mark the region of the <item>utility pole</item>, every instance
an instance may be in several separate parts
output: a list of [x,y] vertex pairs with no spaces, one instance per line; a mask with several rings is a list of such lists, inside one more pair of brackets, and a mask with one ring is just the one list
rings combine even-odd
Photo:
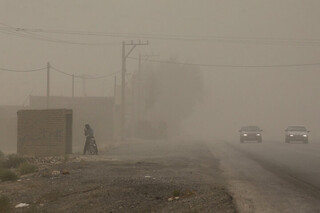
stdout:
[[113,93],[114,91],[113,107],[113,122],[114,126],[113,131],[113,138],[117,140],[120,138],[118,138],[119,134],[117,127],[119,126],[115,124],[118,122],[116,122],[118,118],[117,101],[117,93],[116,95],[117,89],[116,90],[117,86],[117,77],[115,74],[114,79],[114,89]]
[[80,76],[82,77],[82,96],[85,97],[87,96],[86,89],[86,79],[87,81],[86,77],[88,76],[85,75]]
[[47,110],[50,106],[50,62],[48,62],[47,65],[47,89],[46,104],[46,105]]
[[142,81],[141,80],[141,54],[139,54],[138,68],[137,79],[137,83],[138,81],[137,86],[137,113],[138,113],[137,117],[138,121],[141,121],[141,90],[142,86],[141,85]]
[[116,98],[116,91],[117,81],[117,77],[115,74],[114,79],[114,102]]
[[[121,139],[124,140],[125,138],[125,112],[126,114],[125,105],[125,84],[126,66],[126,60],[135,48],[136,46],[147,45],[150,43],[148,42],[149,41],[145,42],[138,41],[140,42],[135,43],[132,41],[128,43],[124,42],[122,42],[122,67],[121,86],[121,125]],[[126,54],[126,46],[131,46],[131,49]]]
[[72,74],[72,98],[74,98],[74,78],[75,78],[74,74]]
[[121,106],[120,129],[120,134],[121,140],[124,140],[125,138],[125,81],[126,65],[125,48],[125,42],[122,42],[122,64],[121,81]]

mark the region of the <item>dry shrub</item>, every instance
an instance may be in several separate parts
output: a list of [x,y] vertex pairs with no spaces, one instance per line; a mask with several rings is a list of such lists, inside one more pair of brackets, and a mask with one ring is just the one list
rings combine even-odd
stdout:
[[0,168],[0,180],[3,181],[16,181],[18,178],[17,174],[16,174],[12,171],[11,170],[2,168],[1,170]]
[[7,213],[11,212],[10,201],[10,200],[7,196],[3,195],[0,195],[0,212]]
[[4,160],[5,155],[4,154],[0,149],[0,160]]
[[172,196],[177,197],[179,197],[181,193],[181,191],[179,190],[175,190],[174,192],[173,190]]
[[26,162],[26,159],[22,157],[15,154],[12,154],[8,156],[8,160],[7,158],[3,163],[3,166],[6,168],[16,168],[22,163]]
[[30,164],[26,162],[22,163],[21,163],[18,168],[18,172],[19,171],[21,175],[33,173],[37,171],[38,169],[38,167],[36,165]]
[[5,156],[3,152],[0,150],[0,168],[2,168],[4,164],[5,160]]

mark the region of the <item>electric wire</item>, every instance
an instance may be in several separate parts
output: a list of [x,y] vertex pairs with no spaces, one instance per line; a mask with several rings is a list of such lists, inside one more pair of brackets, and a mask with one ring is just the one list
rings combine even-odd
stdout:
[[70,74],[59,69],[51,65],[50,64],[50,68],[51,68],[55,71],[61,74],[63,74],[67,76],[78,78],[82,76],[78,76],[76,75]]
[[100,79],[104,79],[115,76],[116,74],[120,72],[121,71],[116,71],[118,72],[114,72],[106,75],[93,77],[88,77],[88,76],[84,78],[90,80]]
[[[34,28],[21,28],[10,26],[4,23],[0,23],[6,27],[1,29],[8,30],[15,30],[16,32],[33,33],[32,36],[40,36],[39,34],[35,35],[34,33],[39,33],[62,34],[70,35],[93,36],[105,37],[126,38],[150,39],[167,40],[194,41],[198,41],[207,42],[211,41],[232,43],[249,44],[276,45],[283,45],[306,46],[319,46],[320,39],[313,39],[315,38],[307,39],[288,38],[262,37],[248,37],[226,36],[213,36],[207,35],[203,36],[199,35],[184,35],[162,34],[140,33],[125,33],[103,32],[83,31],[61,30],[54,30]],[[38,39],[43,39],[48,41],[74,44],[95,45],[102,45],[105,43],[84,43],[68,41],[61,40],[49,37],[43,37],[43,36]]]
[[[188,63],[173,61],[158,60],[150,59],[144,59],[144,61],[154,63],[176,64],[181,65],[186,65],[204,67],[214,67],[233,68],[273,68],[290,67],[294,67],[313,66],[319,66],[320,64],[320,63],[309,63],[295,64],[291,64],[265,65],[238,65],[218,64],[212,64],[192,63]],[[130,59],[135,60],[139,60],[139,58],[133,57],[127,57]]]
[[204,35],[206,36],[196,35],[187,35],[179,34],[181,35],[167,34],[163,34],[133,33],[129,33],[103,32],[83,31],[61,30],[54,30],[42,29],[20,28],[14,28],[18,31],[22,31],[37,32],[43,33],[64,34],[72,34],[88,36],[115,36],[119,37],[126,36],[133,37],[131,36],[141,37],[146,36],[144,37],[153,38],[166,38],[187,39],[204,39],[202,40],[211,39],[242,39],[247,40],[245,39],[258,40],[276,40],[297,41],[320,41],[320,39],[304,39],[288,38],[260,37],[248,37],[226,36],[212,36]]
[[17,37],[27,38],[29,39],[45,41],[50,42],[57,43],[70,44],[77,45],[94,46],[114,45],[119,45],[119,43],[89,43],[77,42],[69,41],[47,37],[31,34],[30,35],[18,33],[16,32],[6,31],[0,30],[0,32],[4,34],[13,35]]
[[291,38],[259,37],[247,37],[225,36],[208,36],[180,35],[164,34],[130,33],[117,33],[81,31],[63,30],[34,29],[28,28],[19,28],[13,27],[16,31],[25,32],[41,33],[60,34],[70,35],[93,36],[105,37],[124,38],[146,39],[167,40],[192,41],[212,42],[225,42],[230,43],[251,44],[274,45],[283,45],[306,46],[319,46],[320,39],[303,39]]
[[98,76],[91,76],[77,75],[71,74],[61,70],[62,69],[59,69],[54,66],[50,65],[50,69],[51,68],[55,71],[61,74],[72,77],[82,79],[94,80],[97,79],[103,79],[113,76],[119,72],[119,71],[111,73],[106,75]]
[[[98,76],[91,76],[75,75],[68,73],[59,69],[54,66],[50,65],[50,68],[55,71],[61,74],[72,77],[78,78],[91,80],[98,79],[102,79],[107,78],[113,76],[121,71],[114,72],[106,75]],[[11,69],[0,67],[0,71],[8,72],[23,73],[37,72],[45,70],[47,70],[47,67],[44,67],[35,69],[19,70],[15,69]]]
[[17,28],[13,27],[3,23],[0,23],[2,25],[6,26],[6,28],[0,28],[0,33],[17,36],[18,37],[26,38],[31,39],[44,41],[58,43],[69,44],[78,45],[95,46],[114,45],[119,45],[119,43],[101,43],[97,42],[93,43],[85,42],[79,42],[64,40],[50,37],[36,34]]
[[42,67],[44,68],[31,69],[27,70],[18,70],[14,69],[0,68],[0,71],[8,72],[23,73],[38,72],[46,69],[46,67]]

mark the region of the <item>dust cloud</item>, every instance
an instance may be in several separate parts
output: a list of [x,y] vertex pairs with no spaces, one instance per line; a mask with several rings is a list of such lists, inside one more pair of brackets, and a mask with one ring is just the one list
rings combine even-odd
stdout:
[[318,110],[320,105],[318,100],[314,96],[320,87],[317,81],[320,73],[304,67],[304,71],[298,69],[282,71],[281,72],[267,69],[257,71],[256,69],[233,71],[218,71],[208,74],[207,80],[210,79],[205,89],[209,90],[203,104],[197,104],[197,108],[185,123],[185,134],[188,136],[201,137],[207,139],[238,140],[238,131],[241,126],[252,125],[258,125],[264,131],[263,135],[265,139],[279,141],[284,141],[284,130],[289,125],[304,125],[311,131],[312,139],[316,140],[320,137],[316,130],[319,125]]
[[[83,0],[0,0],[0,212],[78,212],[320,212],[320,165],[320,92],[320,0]],[[299,125],[308,128],[292,128],[285,131],[286,127]]]
[[[76,2],[35,0],[20,2],[5,0],[0,2],[0,44],[1,48],[0,67],[15,70],[29,70],[43,68],[43,71],[27,73],[0,72],[0,104],[18,109],[30,106],[29,96],[46,96],[46,66],[48,61],[55,69],[51,74],[51,96],[72,97],[72,74],[78,76],[74,83],[74,96],[79,97],[114,97],[114,78],[116,74],[116,86],[120,86],[121,54],[121,41],[149,41],[149,45],[135,48],[127,62],[127,83],[131,85],[133,76],[137,74],[137,58],[139,54],[150,55],[143,58],[142,74],[145,84],[139,86],[145,93],[144,100],[139,97],[138,112],[143,107],[143,119],[166,123],[170,136],[233,140],[238,139],[238,129],[245,125],[259,125],[264,131],[264,138],[272,140],[283,140],[283,132],[287,125],[305,125],[311,132],[311,137],[315,140],[320,137],[316,130],[320,123],[319,113],[320,103],[317,96],[319,89],[319,41],[320,29],[315,27],[319,18],[318,9],[320,5],[319,1],[259,1],[245,0],[241,1],[183,0],[172,1],[168,0],[158,1],[143,0],[131,1],[97,1],[91,2],[80,0]],[[3,140],[15,144],[15,137],[11,135]],[[94,78],[110,74],[110,78]],[[137,121],[127,121],[132,125],[137,125]],[[15,118],[15,110],[10,114]],[[84,81],[81,76],[89,79]],[[94,111],[94,107],[87,110]]]

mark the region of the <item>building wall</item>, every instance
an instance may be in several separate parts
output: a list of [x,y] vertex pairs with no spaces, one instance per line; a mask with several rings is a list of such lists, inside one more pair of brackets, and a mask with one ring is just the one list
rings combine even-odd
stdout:
[[55,109],[51,110],[24,110],[18,111],[18,135],[17,152],[19,155],[30,156],[40,156],[61,155],[68,154],[67,149],[72,141],[67,141],[67,125],[67,114],[72,114],[72,110],[60,109]]
[[0,131],[1,135],[0,140],[0,150],[5,152],[7,153],[11,153],[16,152],[17,148],[17,110],[21,110],[26,108],[19,106],[0,106]]
[[[114,135],[113,128],[114,130],[114,113],[113,115],[114,107],[114,98],[98,97],[50,97],[50,108],[67,108],[73,110],[73,147],[75,152],[82,152],[85,141],[84,130],[84,125],[87,123],[91,125],[94,130],[96,140],[99,147],[113,143]],[[30,109],[46,109],[46,97],[40,96],[30,96]]]

